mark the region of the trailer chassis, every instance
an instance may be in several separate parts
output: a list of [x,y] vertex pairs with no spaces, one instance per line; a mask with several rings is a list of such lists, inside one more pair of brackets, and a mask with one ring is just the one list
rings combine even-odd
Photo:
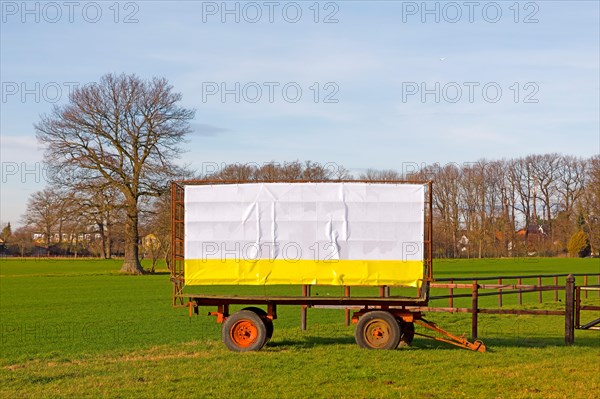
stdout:
[[[279,305],[297,305],[310,307],[314,306],[355,309],[351,323],[356,324],[355,339],[360,347],[368,349],[394,349],[399,346],[410,345],[415,335],[454,345],[458,347],[484,353],[487,347],[479,340],[471,342],[463,336],[454,335],[426,319],[421,311],[410,309],[406,307],[424,306],[428,302],[405,298],[361,298],[357,297],[337,298],[296,297],[218,296],[188,294],[181,296],[188,299],[187,305],[190,317],[200,313],[200,307],[216,307],[216,311],[209,311],[208,315],[215,316],[218,323],[222,323],[222,339],[229,349],[240,352],[260,349],[271,339],[273,332],[273,320],[277,319],[277,309]],[[264,305],[266,309],[250,306],[232,314],[230,312],[230,305]],[[438,336],[415,332],[415,324],[434,332]]]

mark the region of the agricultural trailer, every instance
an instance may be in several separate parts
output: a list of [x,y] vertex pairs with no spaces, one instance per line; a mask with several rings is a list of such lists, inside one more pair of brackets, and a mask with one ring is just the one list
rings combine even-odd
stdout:
[[[171,187],[172,234],[171,280],[173,284],[173,306],[188,307],[190,316],[202,307],[216,309],[209,312],[222,326],[222,340],[231,351],[259,351],[272,337],[278,306],[295,305],[305,308],[341,308],[353,310],[352,322],[356,324],[355,339],[359,347],[371,349],[391,349],[411,343],[415,334],[484,353],[485,347],[481,341],[470,342],[463,337],[451,334],[426,319],[418,309],[428,305],[430,283],[433,279],[432,260],[432,182],[378,181],[267,181],[244,183],[232,181],[173,181]],[[339,287],[339,295],[310,295],[311,288],[318,286]],[[415,324],[436,332],[436,337],[416,332]],[[298,288],[298,295],[288,295],[294,287]],[[243,309],[230,314],[231,306]],[[225,292],[215,293],[216,286]]]

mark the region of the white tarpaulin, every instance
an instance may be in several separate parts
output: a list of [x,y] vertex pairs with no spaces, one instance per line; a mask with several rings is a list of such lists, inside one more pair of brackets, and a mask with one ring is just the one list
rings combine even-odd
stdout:
[[348,285],[417,285],[417,281],[423,278],[423,254],[425,186],[421,184],[347,183],[253,183],[185,186],[185,262],[186,284],[325,284]]

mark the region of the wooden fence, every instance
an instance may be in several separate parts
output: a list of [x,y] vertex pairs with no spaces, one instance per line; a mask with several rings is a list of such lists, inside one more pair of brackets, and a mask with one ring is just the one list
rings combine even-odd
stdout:
[[[484,314],[541,315],[548,316],[563,316],[565,320],[565,343],[569,345],[574,343],[574,329],[600,330],[600,318],[581,325],[581,311],[600,311],[600,306],[583,305],[581,300],[595,293],[600,299],[600,273],[595,274],[559,274],[477,277],[467,277],[438,279],[430,284],[430,289],[448,289],[448,295],[434,295],[429,298],[430,306],[425,307],[407,306],[407,309],[426,312],[471,313],[471,339],[478,339],[478,314]],[[523,294],[537,292],[537,303],[544,303],[544,292],[551,292],[553,301],[558,303],[564,290],[564,310],[542,309],[512,309],[504,308],[504,295],[516,295],[518,305],[523,305]],[[494,308],[480,308],[480,297],[496,296],[498,306]],[[470,307],[455,307],[455,300],[460,298],[470,298]],[[350,314],[354,307],[342,306],[333,306],[339,308],[344,308],[346,325],[350,324],[351,319]],[[306,330],[306,314],[307,306],[302,306],[301,329]],[[431,306],[431,301],[448,300],[448,306]],[[380,296],[389,296],[389,287],[380,287]],[[303,285],[303,296],[310,295],[310,287]],[[575,281],[577,277],[584,283],[578,286]],[[349,297],[349,287],[345,287],[345,295]],[[527,284],[523,283],[534,280],[536,284]],[[550,278],[553,283],[544,285]],[[598,284],[591,284],[594,280]],[[461,290],[458,294],[455,290]]]
[[[574,341],[574,332],[575,328],[586,329],[599,329],[600,319],[595,320],[582,326],[580,323],[582,310],[599,311],[600,306],[586,306],[581,304],[582,294],[587,299],[589,294],[595,291],[600,298],[600,273],[598,274],[557,274],[543,275],[482,277],[438,279],[429,286],[433,289],[448,289],[448,295],[431,296],[430,301],[448,299],[448,307],[415,307],[411,309],[432,312],[458,312],[471,313],[471,337],[475,340],[478,336],[478,314],[550,315],[565,316],[565,343],[571,345]],[[565,291],[565,297],[564,310],[530,309],[503,309],[503,296],[512,294],[517,295],[519,305],[523,305],[523,293],[537,292],[537,302],[541,304],[544,300],[543,291],[553,292],[553,301],[559,302],[559,291]],[[497,296],[498,308],[480,308],[479,299],[487,296]],[[453,307],[456,298],[471,298],[471,307]],[[575,283],[577,277],[583,277],[583,285],[578,287]],[[454,293],[459,289],[469,289],[471,293]],[[543,281],[552,278],[553,284],[544,286]],[[523,280],[535,280],[537,284],[523,284]],[[558,282],[561,277],[565,279],[564,286]],[[592,278],[596,280],[597,284],[591,285]],[[509,279],[516,282],[507,282]],[[486,283],[491,281],[495,283]]]

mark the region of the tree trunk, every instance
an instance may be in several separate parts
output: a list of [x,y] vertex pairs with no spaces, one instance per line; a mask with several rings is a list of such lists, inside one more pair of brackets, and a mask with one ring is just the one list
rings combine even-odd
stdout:
[[62,238],[63,224],[62,217],[59,223],[59,229],[58,234],[59,232],[58,249],[60,254],[62,255],[64,254],[62,242]]
[[124,262],[120,272],[135,274],[143,274],[144,271],[139,260],[139,235],[138,226],[139,216],[137,206],[137,201],[133,200],[128,207],[125,228],[125,251]]
[[456,232],[457,231],[453,230],[452,235],[453,248],[452,257],[455,258],[456,258],[456,253],[457,241],[457,237]]
[[102,223],[97,223],[99,230],[101,238],[101,246],[100,257],[104,259],[108,259],[106,255],[107,255],[106,250],[106,238],[104,224]]
[[171,271],[171,259],[170,248],[168,248],[166,252],[165,250],[165,257],[164,255],[165,263],[166,265],[168,270]]
[[155,273],[156,264],[158,260],[158,254],[153,248],[151,251],[151,268],[150,273]]
[[112,230],[112,224],[108,218],[105,226],[106,232],[105,230],[106,237],[105,258],[107,259],[111,259],[112,257],[112,238],[111,234]]

